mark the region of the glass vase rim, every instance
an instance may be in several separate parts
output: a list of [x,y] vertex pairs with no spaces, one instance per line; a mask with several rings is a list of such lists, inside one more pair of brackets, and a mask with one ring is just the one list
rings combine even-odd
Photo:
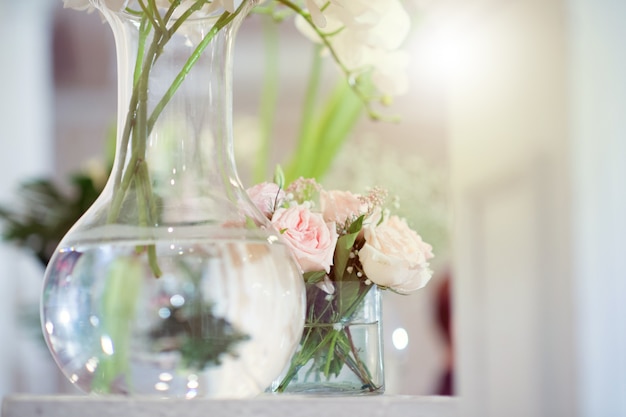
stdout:
[[[126,7],[118,11],[107,6],[103,0],[89,0],[92,5],[106,17],[107,14],[111,14],[129,21],[133,21],[138,23],[142,20],[142,15],[132,13],[128,12]],[[201,10],[195,11],[188,17],[184,20],[183,25],[203,23],[208,23],[213,24],[218,21],[223,14],[228,11],[221,7],[209,13],[211,14],[200,15]],[[242,3],[247,3],[246,8],[252,9],[256,4],[256,0],[242,0],[239,6],[233,14],[238,14],[237,11]],[[179,17],[171,16],[167,25],[169,27],[175,23]],[[241,10],[245,16],[248,11]],[[164,13],[159,12],[162,18],[163,14]]]

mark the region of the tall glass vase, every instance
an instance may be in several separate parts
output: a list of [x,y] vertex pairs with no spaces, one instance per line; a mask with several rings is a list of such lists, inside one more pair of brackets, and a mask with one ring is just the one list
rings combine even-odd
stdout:
[[237,176],[232,149],[232,49],[236,31],[252,5],[251,1],[235,2],[237,9],[230,12],[207,3],[201,8],[191,6],[201,2],[135,0],[116,11],[114,0],[91,0],[112,26],[118,54],[119,102],[116,157],[112,174],[101,196],[62,240],[46,271],[41,304],[42,326],[48,346],[59,367],[77,387],[88,393],[157,395],[161,397],[247,397],[261,393],[288,363],[302,333],[305,305],[303,279],[281,238],[249,200]]

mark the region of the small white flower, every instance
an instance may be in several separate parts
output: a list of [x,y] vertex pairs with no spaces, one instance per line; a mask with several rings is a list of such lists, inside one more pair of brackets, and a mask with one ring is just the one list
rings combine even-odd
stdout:
[[335,293],[335,287],[332,280],[330,279],[328,275],[325,275],[323,281],[318,282],[316,285],[319,289],[323,290],[328,295],[324,298],[328,301],[332,300],[333,296]]
[[312,20],[316,26],[322,28],[326,27],[327,22],[322,11],[320,6],[313,0],[306,0],[306,5],[309,12]]
[[[356,75],[371,69],[373,83],[382,94],[391,96],[405,93],[408,87],[408,78],[407,74],[408,56],[399,49],[410,31],[410,17],[399,0],[374,1],[370,0],[307,0],[307,5],[313,22],[327,37],[342,65]],[[303,18],[297,17],[295,26],[307,37],[315,42],[321,43],[319,35]]]

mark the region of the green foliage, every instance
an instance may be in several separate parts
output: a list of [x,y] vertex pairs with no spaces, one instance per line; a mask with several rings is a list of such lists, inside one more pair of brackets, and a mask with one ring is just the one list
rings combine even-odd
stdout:
[[309,284],[315,284],[324,280],[325,275],[326,277],[326,272],[324,271],[310,271],[312,272],[307,272],[303,274],[304,281]]
[[300,344],[300,348],[294,356],[289,369],[276,390],[280,392],[284,391],[301,368],[313,361],[313,367],[309,372],[316,373],[321,377],[328,379],[339,374],[346,366],[359,377],[364,387],[373,391],[378,388],[372,382],[370,373],[363,364],[358,351],[353,342],[349,323],[352,317],[359,308],[365,297],[374,286],[366,284],[362,281],[351,281],[347,282],[335,282],[335,293],[331,296],[315,285],[307,282],[306,286],[307,302],[307,311],[306,324]]
[[236,329],[231,323],[221,317],[217,317],[213,312],[211,306],[205,306],[201,307],[196,305],[195,311],[187,312],[183,309],[173,308],[170,316],[162,325],[151,332],[151,337],[155,339],[170,338],[181,352],[184,366],[201,370],[210,366],[221,365],[223,355],[236,356],[234,347],[244,341],[249,340],[249,336]]
[[82,174],[77,174],[72,176],[70,184],[71,188],[70,192],[63,192],[61,188],[48,179],[36,179],[22,183],[18,191],[18,200],[15,205],[10,206],[6,205],[0,207],[0,219],[6,221],[2,236],[5,240],[29,249],[35,254],[42,264],[47,265],[59,242],[71,227],[94,202],[101,191],[101,187],[89,176]]

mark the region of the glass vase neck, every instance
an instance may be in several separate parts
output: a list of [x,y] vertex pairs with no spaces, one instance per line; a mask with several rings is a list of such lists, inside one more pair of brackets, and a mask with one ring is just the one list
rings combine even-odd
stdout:
[[127,12],[115,13],[108,9],[102,9],[113,30],[118,54],[118,117],[116,155],[111,176],[101,199],[107,201],[106,223],[155,227],[187,224],[232,225],[245,223],[251,216],[256,224],[266,222],[249,202],[237,174],[232,147],[232,50],[236,32],[253,3],[245,0],[234,13],[222,12],[205,17],[162,9],[151,17],[145,14],[138,16]]

